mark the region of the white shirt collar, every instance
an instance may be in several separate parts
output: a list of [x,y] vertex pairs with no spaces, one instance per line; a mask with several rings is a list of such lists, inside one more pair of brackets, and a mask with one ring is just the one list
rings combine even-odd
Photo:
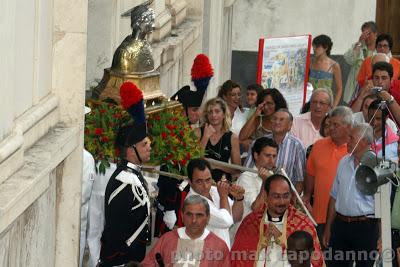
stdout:
[[188,240],[192,240],[196,241],[198,240],[202,241],[207,237],[210,232],[207,228],[204,229],[203,234],[199,237],[195,239],[191,239],[187,234],[186,231],[186,227],[180,227],[182,228],[178,228],[177,230],[179,238]]
[[140,166],[130,162],[128,162],[127,165],[127,167],[137,171],[139,172],[141,171],[141,167]]

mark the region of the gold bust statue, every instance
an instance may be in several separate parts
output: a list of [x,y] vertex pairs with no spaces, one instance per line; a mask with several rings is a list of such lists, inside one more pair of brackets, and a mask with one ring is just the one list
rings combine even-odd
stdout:
[[154,63],[151,46],[146,38],[147,34],[152,32],[154,28],[155,15],[153,9],[148,7],[152,1],[150,1],[135,7],[124,13],[122,16],[131,16],[131,22],[132,34],[126,37],[116,50],[114,54],[111,69],[112,71],[124,74],[138,74],[150,72],[154,70]]

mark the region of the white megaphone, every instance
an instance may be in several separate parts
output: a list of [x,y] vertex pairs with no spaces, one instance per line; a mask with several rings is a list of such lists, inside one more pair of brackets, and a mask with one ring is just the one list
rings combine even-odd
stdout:
[[367,151],[362,156],[360,164],[357,169],[355,177],[356,179],[356,186],[358,190],[364,194],[369,195],[373,195],[378,191],[378,187],[390,181],[390,179],[395,179],[396,165],[395,163],[388,161],[383,161],[379,158],[376,155],[373,151]]

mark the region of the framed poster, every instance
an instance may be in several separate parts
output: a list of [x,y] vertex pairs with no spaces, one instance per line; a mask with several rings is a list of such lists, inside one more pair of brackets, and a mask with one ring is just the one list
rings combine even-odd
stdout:
[[259,40],[258,62],[257,73],[257,83],[262,85],[265,88],[275,88],[281,91],[287,102],[290,110],[293,115],[299,114],[301,108],[305,102],[309,68],[310,62],[311,35],[305,35],[303,36],[284,37],[272,38],[264,38]]

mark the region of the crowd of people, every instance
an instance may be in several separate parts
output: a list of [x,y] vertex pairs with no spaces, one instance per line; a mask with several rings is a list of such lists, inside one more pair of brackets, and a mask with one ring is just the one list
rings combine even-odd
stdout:
[[[196,89],[185,86],[171,98],[181,102],[189,122],[206,154],[204,159],[192,159],[187,166],[188,180],[182,182],[162,175],[158,180],[159,193],[156,202],[156,235],[160,239],[145,253],[149,238],[150,205],[146,183],[140,171],[140,165],[148,161],[150,150],[144,120],[135,118],[135,124],[118,132],[117,145],[121,153],[121,162],[108,183],[105,195],[105,225],[101,241],[100,266],[312,266],[374,266],[379,257],[391,263],[392,259],[383,258],[380,221],[376,216],[374,195],[365,195],[357,188],[355,177],[357,169],[365,152],[371,150],[380,158],[384,149],[386,159],[398,164],[399,156],[398,123],[400,119],[400,62],[391,55],[393,40],[390,34],[379,34],[375,22],[367,22],[362,25],[360,37],[345,54],[344,58],[351,67],[347,81],[343,87],[340,64],[329,57],[333,42],[326,34],[315,37],[312,43],[314,52],[310,65],[309,81],[314,87],[310,100],[297,117],[288,110],[290,104],[278,90],[254,84],[245,89],[230,79],[221,85],[217,96],[202,103],[206,88],[213,73],[209,66],[205,76],[193,78]],[[400,188],[391,186],[391,197],[393,266],[399,266],[400,242]],[[140,102],[126,104],[127,111],[137,118]],[[208,158],[231,165],[210,164]],[[382,121],[385,121],[384,136],[382,141]],[[132,83],[126,90],[137,90]],[[236,167],[245,166],[246,172]],[[204,55],[200,55],[202,61],[207,60]],[[244,90],[246,103],[242,102]]]

